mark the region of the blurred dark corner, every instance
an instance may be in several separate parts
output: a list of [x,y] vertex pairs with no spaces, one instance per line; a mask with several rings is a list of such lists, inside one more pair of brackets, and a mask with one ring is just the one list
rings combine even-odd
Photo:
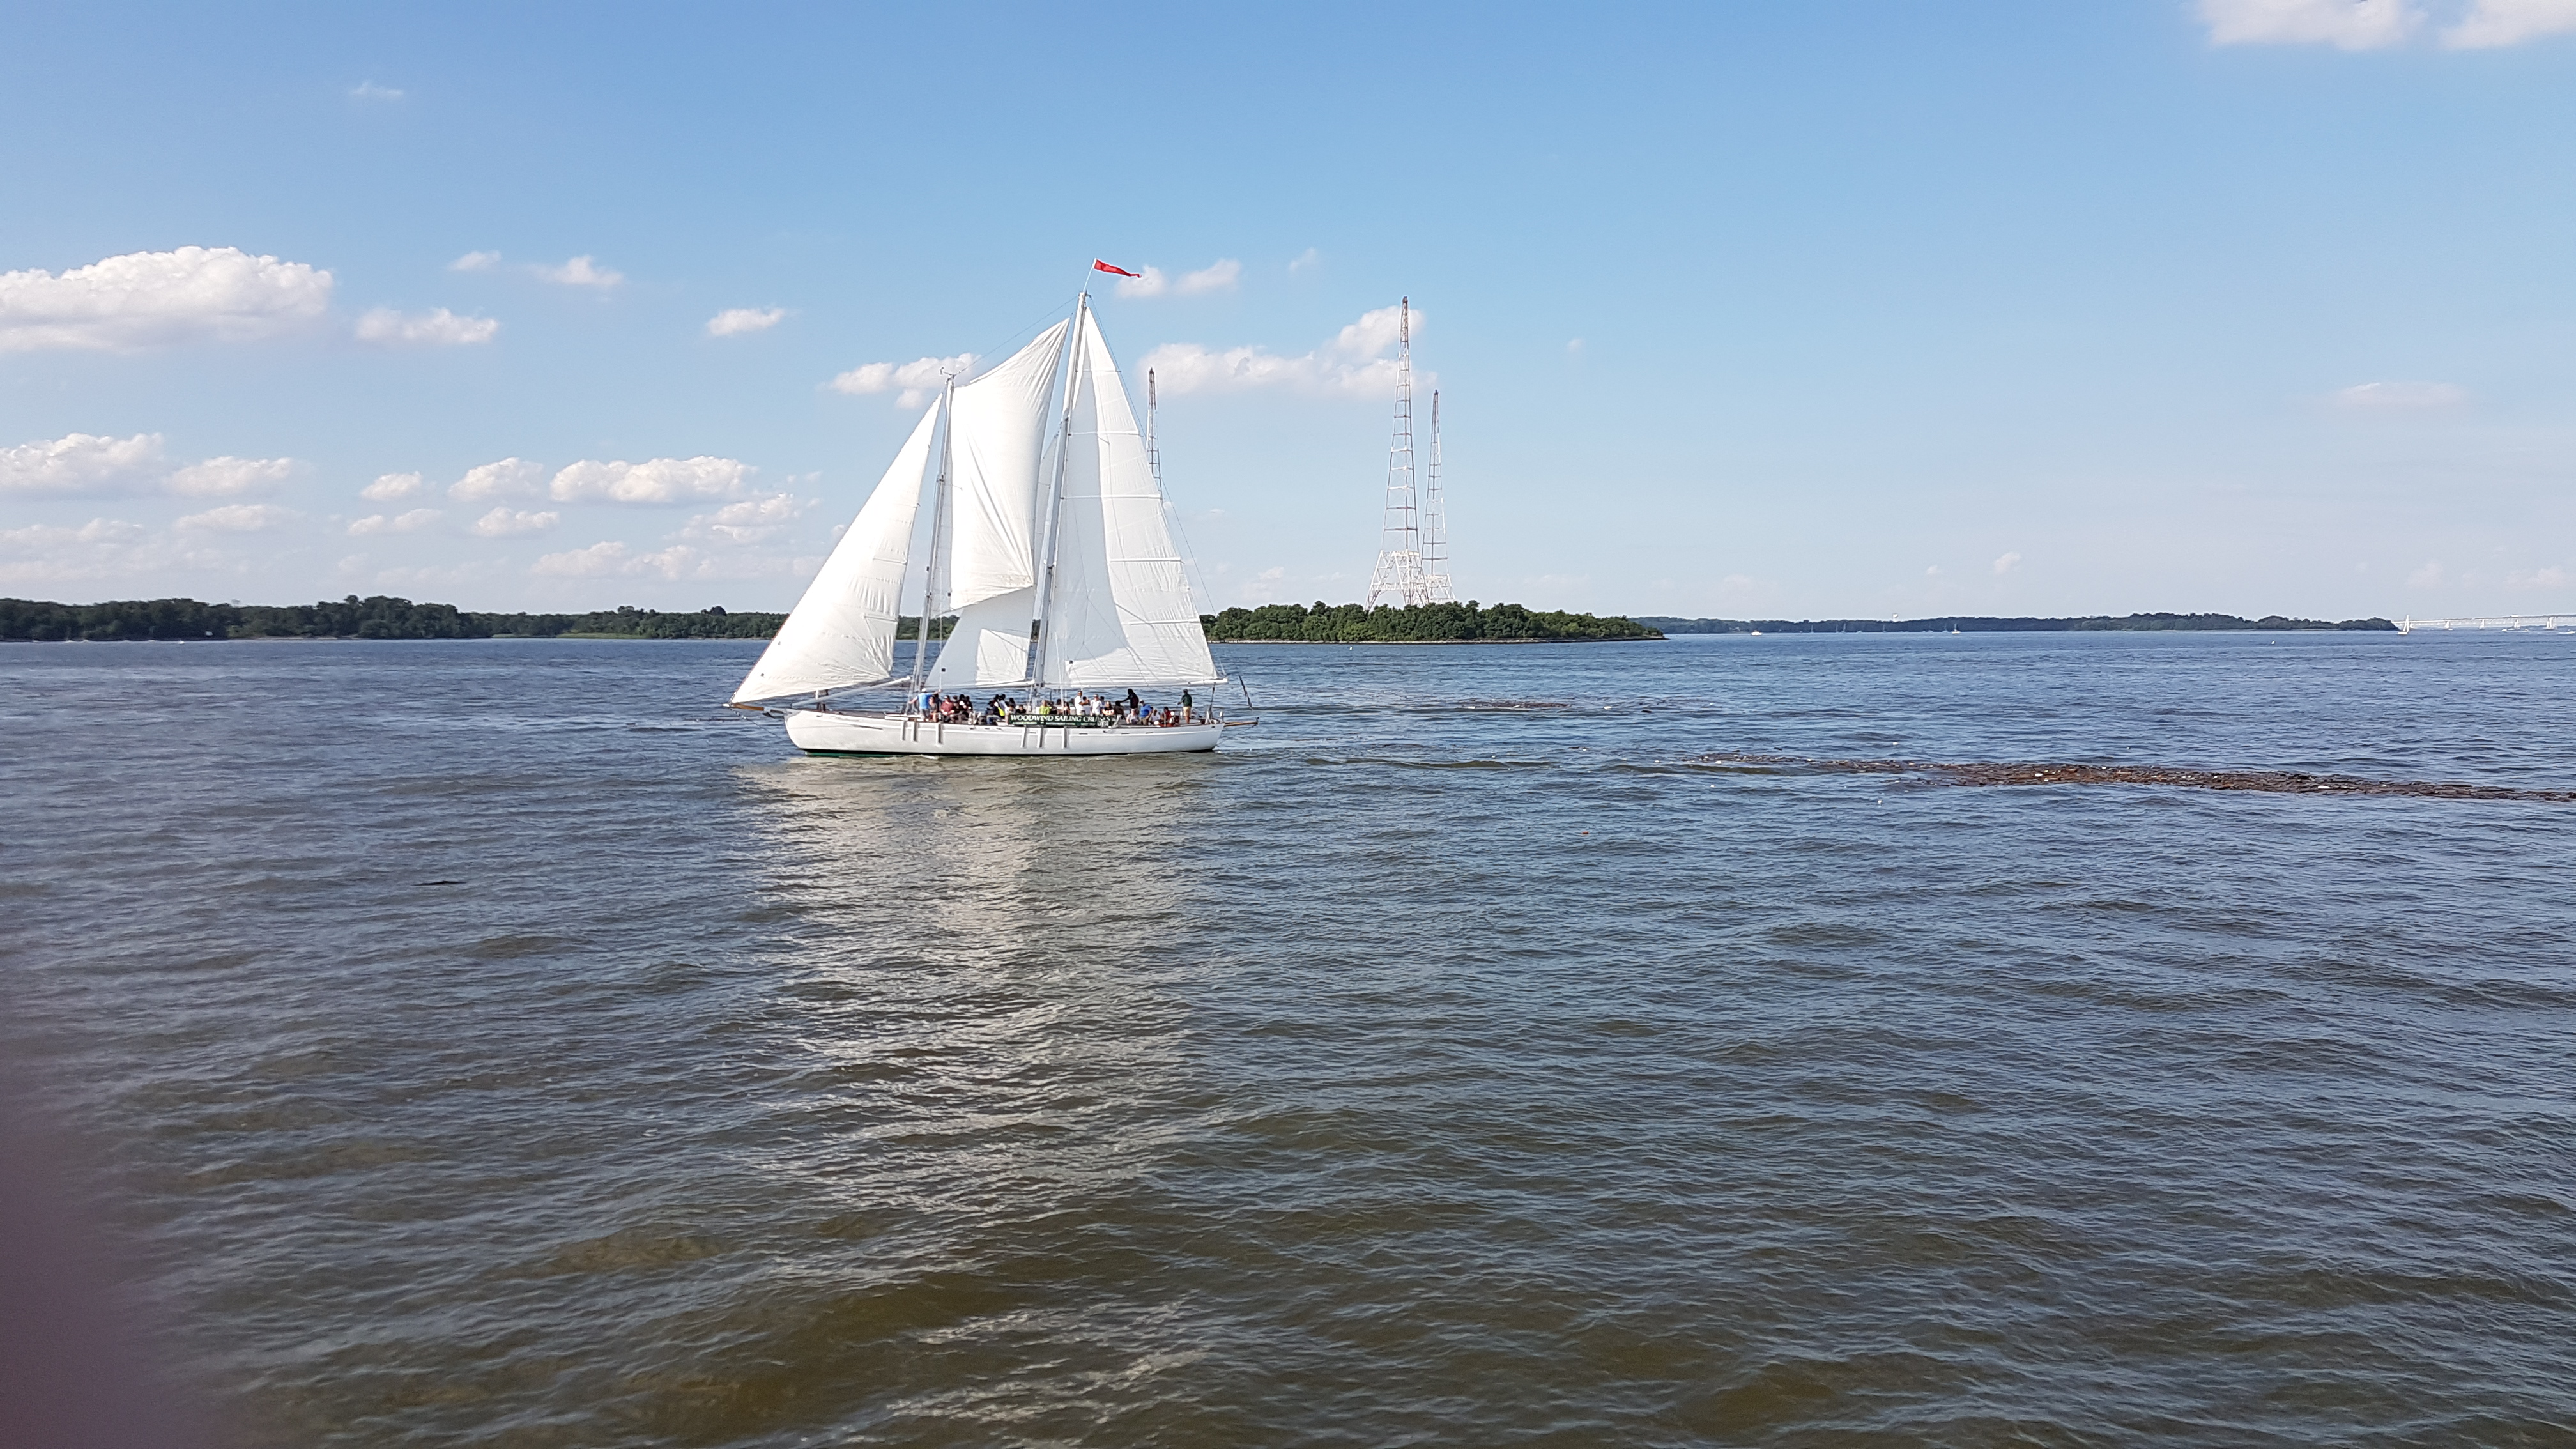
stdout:
[[134,1276],[112,1233],[95,1221],[92,1165],[61,1134],[40,1122],[24,1064],[0,1054],[0,1449],[198,1449],[207,1442],[200,1417],[186,1410],[155,1362],[156,1328],[148,1302],[128,1287]]

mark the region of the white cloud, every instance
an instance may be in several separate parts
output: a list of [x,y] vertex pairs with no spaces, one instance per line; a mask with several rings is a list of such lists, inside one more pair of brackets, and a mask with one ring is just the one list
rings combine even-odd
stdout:
[[2015,551],[2009,551],[1997,557],[1992,564],[1993,573],[2000,575],[2010,572],[2022,559],[2022,555]]
[[882,362],[866,364],[836,376],[828,385],[832,390],[851,395],[869,395],[899,390],[898,406],[917,409],[951,376],[964,376],[979,359],[977,354],[963,353],[950,358],[926,357],[907,363]]
[[569,465],[554,476],[549,496],[560,502],[599,501],[627,504],[667,504],[738,496],[752,468],[736,460],[706,456],[685,459],[659,458],[638,464],[585,460]]
[[[1195,391],[1237,391],[1279,386],[1312,393],[1362,395],[1392,391],[1395,379],[1395,360],[1384,355],[1394,349],[1399,335],[1399,308],[1382,308],[1370,312],[1344,328],[1332,342],[1300,356],[1282,356],[1251,345],[1216,352],[1196,344],[1166,344],[1149,351],[1141,365],[1154,370],[1163,391],[1174,395]],[[1422,311],[1412,311],[1412,325],[1417,331],[1425,324]]]
[[629,550],[623,542],[603,541],[584,548],[540,556],[533,566],[533,572],[542,575],[572,577],[594,577],[623,571]]
[[2452,384],[2423,382],[2373,382],[2341,389],[2332,396],[2336,405],[2348,409],[2368,411],[2425,411],[2454,407],[2466,401],[2468,394],[2465,389]]
[[0,352],[55,348],[127,350],[204,340],[233,342],[256,340],[295,330],[318,320],[330,306],[332,273],[269,256],[254,257],[230,247],[210,249],[191,246],[168,252],[131,253],[56,274],[36,269],[0,273]]
[[365,312],[356,325],[355,336],[362,341],[391,345],[463,345],[489,342],[501,326],[496,319],[458,316],[444,306],[428,313],[408,314],[382,307]]
[[392,502],[425,495],[433,490],[420,473],[383,474],[360,492],[360,497],[369,501]]
[[786,309],[778,308],[759,309],[747,308],[733,308],[721,312],[708,321],[705,328],[707,335],[715,337],[738,335],[763,331],[775,326],[788,315]]
[[182,517],[176,521],[176,527],[183,529],[228,532],[257,532],[279,527],[301,516],[293,510],[271,504],[233,504]]
[[461,272],[488,270],[498,265],[503,256],[497,251],[470,251],[448,264],[448,270]]
[[29,552],[45,552],[69,546],[125,545],[140,540],[149,531],[139,525],[123,521],[95,518],[78,528],[42,525],[0,530],[0,548]]
[[1309,247],[1306,251],[1289,263],[1288,269],[1292,275],[1311,270],[1321,265],[1323,260],[1317,248]]
[[1242,267],[1237,259],[1222,259],[1203,269],[1184,274],[1175,283],[1160,269],[1150,265],[1141,269],[1141,275],[1119,279],[1114,286],[1119,297],[1144,298],[1169,294],[1186,296],[1231,291],[1238,289]]
[[2406,582],[2410,588],[2436,588],[2444,582],[2445,572],[2443,565],[2438,561],[2429,561],[2409,575]]
[[712,513],[692,517],[680,532],[681,538],[740,546],[760,542],[776,535],[785,526],[805,511],[811,505],[788,491],[734,502]]
[[163,435],[139,434],[123,439],[74,432],[58,439],[34,441],[0,450],[0,494],[90,494],[137,491],[163,476]]
[[561,513],[554,511],[517,511],[504,506],[496,506],[471,525],[471,532],[480,537],[493,538],[513,536],[544,531],[560,523]]
[[352,89],[347,93],[354,99],[373,101],[397,101],[403,99],[405,92],[400,89],[381,86],[368,79]]
[[1237,290],[1242,269],[1240,262],[1234,259],[1221,259],[1204,269],[1186,274],[1176,284],[1175,291],[1181,295],[1198,295]]
[[166,485],[171,493],[193,497],[228,497],[269,490],[288,479],[298,466],[293,458],[249,459],[225,456],[213,458],[182,468],[171,474]]
[[2451,49],[2501,48],[2548,35],[2576,31],[2576,0],[2478,0],[2458,24],[2442,33],[2442,44]]
[[546,281],[560,285],[612,289],[624,282],[622,273],[596,266],[593,255],[575,256],[559,267],[536,266],[532,269],[537,276]]
[[514,457],[474,467],[448,489],[449,497],[465,502],[482,502],[507,498],[536,496],[546,476],[546,470],[542,465]]
[[2346,50],[2379,49],[2404,43],[2420,23],[2422,16],[2408,0],[2199,0],[2199,11],[2213,45],[2277,43],[2327,44]]
[[437,521],[442,515],[440,510],[429,508],[418,508],[390,517],[380,514],[357,519],[348,525],[347,532],[354,536],[415,532]]
[[2506,587],[2518,589],[2555,590],[2566,588],[2570,581],[2570,576],[2565,570],[2552,566],[2530,571],[2510,571],[2505,578]]

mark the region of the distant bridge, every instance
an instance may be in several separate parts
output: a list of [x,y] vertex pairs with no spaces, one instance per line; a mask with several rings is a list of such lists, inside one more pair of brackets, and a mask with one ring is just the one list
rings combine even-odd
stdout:
[[2421,620],[2404,619],[2397,622],[2398,632],[2405,633],[2424,631],[2462,629],[2481,630],[2508,630],[2531,629],[2543,630],[2576,629],[2576,614],[2533,614],[2529,615],[2493,615]]

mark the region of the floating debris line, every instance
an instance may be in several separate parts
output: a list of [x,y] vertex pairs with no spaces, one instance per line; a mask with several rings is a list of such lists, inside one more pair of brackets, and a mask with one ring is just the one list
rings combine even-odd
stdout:
[[1833,759],[1739,752],[1715,752],[1695,756],[1693,763],[1767,766],[1830,773],[1921,776],[1939,783],[1966,786],[2033,785],[2145,785],[2229,791],[2576,803],[2576,790],[2529,789],[2433,781],[2401,781],[2271,770],[2206,770],[2171,767],[1999,762],[1962,763],[1893,759]]

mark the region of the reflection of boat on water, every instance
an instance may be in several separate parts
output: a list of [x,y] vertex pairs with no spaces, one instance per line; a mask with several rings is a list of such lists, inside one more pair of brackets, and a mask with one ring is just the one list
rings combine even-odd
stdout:
[[[974,380],[945,387],[731,702],[778,713],[792,742],[809,753],[1018,755],[1146,754],[1213,750],[1229,724],[1212,704],[1195,701],[1146,723],[1089,710],[1077,717],[1057,704],[1109,690],[1174,689],[1219,684],[1153,459],[1085,294],[1070,317]],[[932,502],[919,568],[922,629],[902,708],[836,708],[833,693],[892,682],[896,628],[924,492]],[[926,697],[977,694],[1026,691],[1028,697],[979,705],[965,721],[941,718]],[[929,668],[928,619],[954,614],[952,631]]]

